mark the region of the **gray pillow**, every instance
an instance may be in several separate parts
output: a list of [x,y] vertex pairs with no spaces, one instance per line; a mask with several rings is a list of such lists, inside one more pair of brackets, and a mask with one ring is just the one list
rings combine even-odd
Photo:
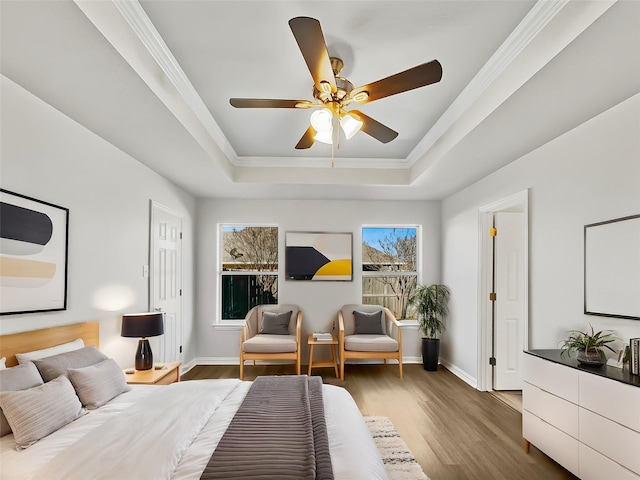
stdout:
[[127,385],[125,375],[116,362],[112,359],[108,359],[91,366],[75,369],[68,369],[68,375],[69,379],[73,385],[82,404],[88,409],[96,409],[122,393],[132,389]]
[[383,311],[381,310],[371,313],[359,311],[353,311],[355,322],[355,334],[363,334],[384,335],[385,333],[382,326],[382,317]]
[[263,312],[262,327],[259,333],[264,334],[285,335],[289,335],[289,326],[292,310],[287,312],[280,313],[270,312]]
[[[5,391],[17,391],[26,389],[43,384],[43,380],[34,364],[31,362],[30,362],[10,368],[0,370],[0,392]],[[0,409],[0,437],[11,433],[11,428],[4,414]]]
[[69,380],[63,375],[49,382],[26,390],[8,392],[0,392],[0,404],[12,428],[17,449],[24,449],[32,445],[42,438],[54,432],[82,415],[84,411],[80,402]]
[[69,368],[80,368],[90,366],[109,358],[92,345],[81,349],[56,355],[33,361],[39,371],[42,378],[45,382],[51,381],[61,375],[66,375]]

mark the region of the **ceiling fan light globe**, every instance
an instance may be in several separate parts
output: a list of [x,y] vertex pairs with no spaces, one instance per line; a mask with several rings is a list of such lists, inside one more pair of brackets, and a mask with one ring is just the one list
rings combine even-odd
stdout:
[[348,114],[344,114],[340,120],[340,124],[345,134],[346,139],[351,139],[355,134],[359,132],[363,125],[363,122],[354,115]]
[[331,131],[332,127],[332,122],[333,114],[331,110],[327,108],[323,108],[313,112],[310,117],[310,122],[312,127],[318,132],[324,132]]
[[315,141],[327,144],[331,144],[333,143],[333,139],[332,130],[328,130],[326,131],[318,131],[314,137]]

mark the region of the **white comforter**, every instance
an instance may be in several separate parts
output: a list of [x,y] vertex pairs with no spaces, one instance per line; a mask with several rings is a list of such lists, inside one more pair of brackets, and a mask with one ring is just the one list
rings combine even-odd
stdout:
[[[0,474],[3,479],[141,479],[198,479],[217,444],[252,383],[233,379],[180,382],[169,386],[136,386],[99,409],[91,412],[20,452],[16,451],[12,434],[0,439]],[[323,385],[324,403],[334,475],[336,479],[362,479],[371,480],[387,478],[380,456],[353,399],[343,388],[327,385]]]

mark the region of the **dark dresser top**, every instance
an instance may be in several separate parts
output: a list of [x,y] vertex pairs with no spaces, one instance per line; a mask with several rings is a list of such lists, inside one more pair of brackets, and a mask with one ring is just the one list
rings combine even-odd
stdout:
[[631,374],[627,369],[622,369],[605,365],[599,367],[587,366],[578,363],[575,357],[566,355],[562,358],[560,349],[549,349],[547,350],[526,350],[525,353],[556,363],[558,363],[578,370],[607,378],[638,387],[640,387],[640,376]]

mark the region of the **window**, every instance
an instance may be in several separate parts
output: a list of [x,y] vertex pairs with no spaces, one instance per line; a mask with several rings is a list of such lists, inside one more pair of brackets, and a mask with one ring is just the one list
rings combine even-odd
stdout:
[[418,260],[417,237],[418,227],[362,227],[362,303],[381,305],[389,308],[398,319],[416,318],[415,313],[407,303],[416,288],[418,276],[417,271]]
[[220,230],[222,249],[220,275],[222,307],[221,320],[231,320],[244,319],[248,311],[255,306],[261,304],[277,304],[278,288],[278,228],[270,226],[233,226],[223,225]]

